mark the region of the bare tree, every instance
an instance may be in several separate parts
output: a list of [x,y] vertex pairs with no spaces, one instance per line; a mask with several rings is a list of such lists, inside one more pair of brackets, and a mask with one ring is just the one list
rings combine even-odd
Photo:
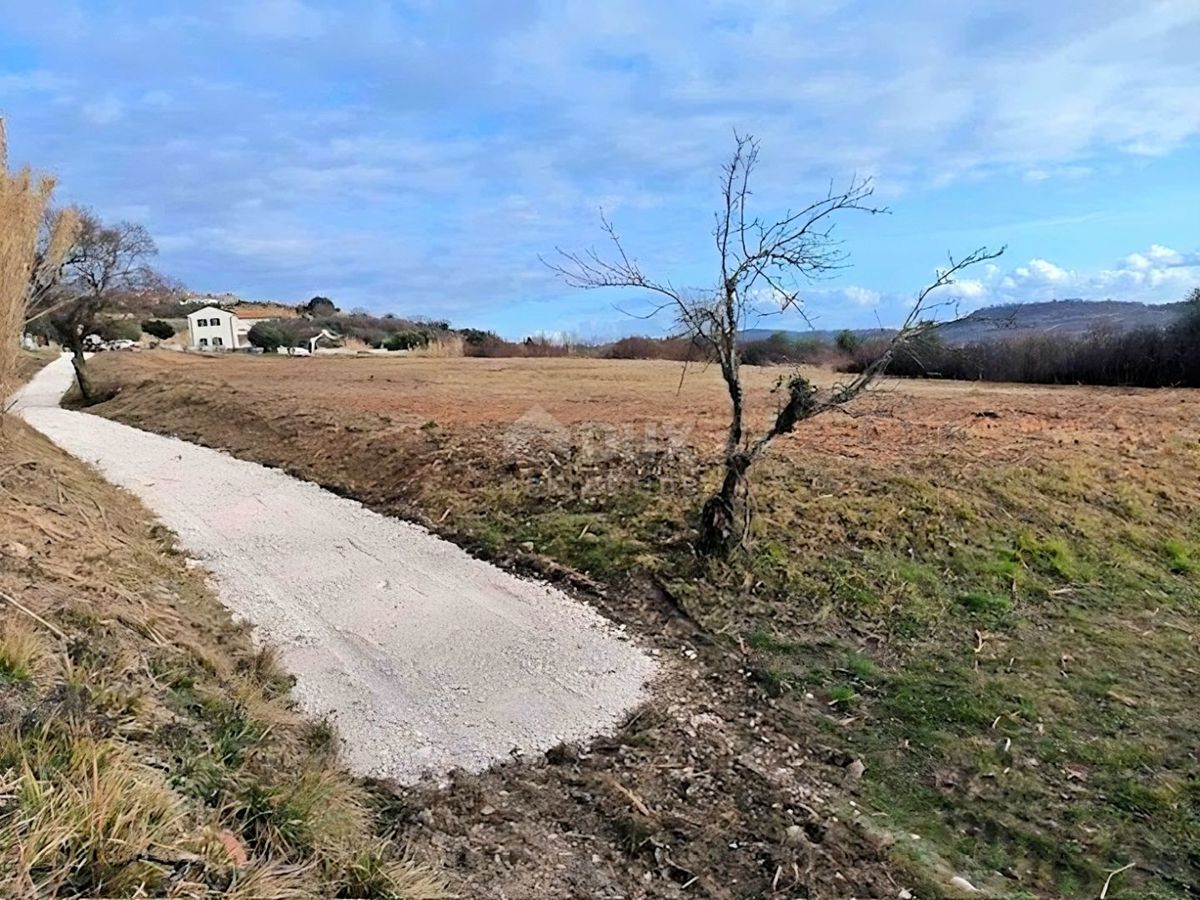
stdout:
[[670,310],[688,336],[711,352],[717,361],[729,397],[730,415],[723,456],[724,475],[718,491],[702,506],[698,549],[705,554],[726,554],[747,536],[751,509],[748,499],[748,472],[778,436],[792,432],[798,423],[828,411],[843,409],[877,379],[898,349],[928,329],[926,320],[934,294],[952,283],[961,270],[1002,254],[981,249],[937,272],[934,281],[919,292],[905,320],[883,354],[851,380],[820,390],[796,371],[777,385],[780,401],[774,422],[758,437],[747,434],[739,347],[740,335],[750,323],[767,314],[794,310],[804,315],[801,286],[826,277],[847,266],[849,256],[833,233],[837,219],[849,212],[880,214],[888,210],[871,205],[872,180],[853,178],[843,190],[831,187],[824,197],[769,223],[751,214],[748,208],[751,178],[758,163],[759,144],[752,136],[735,135],[737,147],[722,171],[722,200],[714,230],[720,272],[714,289],[687,289],[647,276],[627,252],[611,221],[602,216],[602,225],[614,250],[610,257],[593,250],[580,253],[558,250],[558,257],[546,264],[574,288],[634,288],[648,291],[662,300],[649,315]]
[[31,319],[45,314],[65,349],[72,353],[77,383],[85,402],[95,398],[86,366],[85,339],[96,330],[99,315],[119,305],[122,298],[151,288],[157,281],[157,276],[147,263],[158,252],[154,241],[143,226],[128,222],[106,225],[92,212],[79,212],[74,240],[67,254],[62,276],[53,286],[42,292],[37,308],[31,309]]

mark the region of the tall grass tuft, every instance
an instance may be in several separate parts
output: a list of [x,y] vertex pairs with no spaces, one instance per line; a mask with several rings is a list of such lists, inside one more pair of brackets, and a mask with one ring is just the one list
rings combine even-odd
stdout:
[[6,133],[4,121],[0,119],[0,235],[0,399],[6,398],[15,386],[17,358],[20,336],[24,325],[27,290],[34,267],[38,233],[55,186],[53,178],[35,174],[27,168],[14,172],[8,170]]
[[56,182],[51,176],[35,173],[27,167],[15,172],[8,169],[6,127],[4,119],[0,117],[0,402],[4,401],[16,386],[19,343],[32,293],[36,286],[47,287],[55,281],[76,233],[79,221],[77,210],[70,209],[55,213],[48,212]]
[[40,635],[32,630],[27,624],[10,618],[0,623],[0,682],[6,679],[10,681],[24,681],[30,679],[45,660],[46,648]]

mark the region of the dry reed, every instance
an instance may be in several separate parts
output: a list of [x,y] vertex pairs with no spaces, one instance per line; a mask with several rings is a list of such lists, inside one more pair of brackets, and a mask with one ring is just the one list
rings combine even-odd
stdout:
[[5,398],[15,386],[19,340],[24,325],[27,291],[34,265],[38,231],[54,188],[54,181],[47,176],[37,175],[27,168],[14,172],[8,170],[5,125],[0,118],[0,221],[3,225],[0,229],[0,398]]
[[[77,232],[80,214],[74,208],[52,213],[49,209],[56,181],[48,175],[35,173],[27,167],[15,172],[8,169],[6,127],[4,119],[0,116],[0,224],[0,299],[0,402],[16,387],[19,343],[33,291],[46,291],[58,280],[63,262]],[[39,237],[45,238],[39,253]]]

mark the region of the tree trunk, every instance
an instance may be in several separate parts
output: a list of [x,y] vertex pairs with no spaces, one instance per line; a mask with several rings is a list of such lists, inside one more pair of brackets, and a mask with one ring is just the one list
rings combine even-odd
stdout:
[[743,486],[750,460],[743,452],[726,458],[725,475],[720,490],[707,500],[701,512],[700,533],[698,548],[701,554],[708,556],[727,556],[741,542],[743,535],[737,514],[737,500]]
[[72,360],[77,382],[82,399],[85,404],[90,404],[94,398],[94,391],[86,367],[86,359],[81,348],[75,348],[73,352]]

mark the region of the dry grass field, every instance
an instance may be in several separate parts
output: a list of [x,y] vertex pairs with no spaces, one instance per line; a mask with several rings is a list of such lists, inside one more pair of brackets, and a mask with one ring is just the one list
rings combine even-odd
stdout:
[[[120,367],[123,382],[152,378],[167,384],[257,391],[263,404],[291,404],[304,409],[382,415],[394,426],[435,424],[451,431],[481,426],[506,427],[530,415],[547,416],[565,426],[611,426],[628,436],[660,429],[663,436],[677,435],[704,450],[724,440],[725,414],[723,385],[715,369],[694,365],[685,372],[674,362],[573,359],[518,359],[333,357],[291,358],[156,353],[99,360],[101,369]],[[1158,447],[1170,435],[1200,433],[1200,394],[1187,390],[1089,388],[888,380],[858,408],[861,419],[835,415],[815,421],[779,445],[779,453],[793,457],[813,453],[851,456],[890,465],[896,456],[912,459],[923,452],[1017,459],[1029,453],[1073,455],[1093,449],[1120,454]],[[772,388],[782,369],[746,368],[750,411],[761,422],[773,413]],[[828,384],[839,377],[827,370],[805,367],[804,373],[817,384]]]
[[[97,374],[116,395],[93,411],[279,466],[391,513],[414,518],[482,554],[577,585],[600,608],[678,661],[681,679],[612,742],[466,780],[436,799],[422,824],[401,797],[396,825],[406,841],[441,858],[463,884],[548,885],[561,892],[678,894],[686,883],[715,896],[893,896],[904,886],[925,897],[953,894],[956,873],[995,896],[1096,897],[1113,871],[1108,897],[1186,897],[1200,882],[1200,721],[1193,690],[1200,673],[1200,395],[1193,392],[892,382],[845,414],[813,421],[778,443],[754,477],[755,535],[749,550],[726,563],[704,563],[692,553],[690,525],[711,479],[724,416],[717,373],[665,363],[612,361],[209,357],[145,352],[96,359]],[[747,372],[754,415],[766,418],[778,369]],[[506,798],[502,825],[477,812],[499,795]],[[558,870],[533,850],[559,840]]]

